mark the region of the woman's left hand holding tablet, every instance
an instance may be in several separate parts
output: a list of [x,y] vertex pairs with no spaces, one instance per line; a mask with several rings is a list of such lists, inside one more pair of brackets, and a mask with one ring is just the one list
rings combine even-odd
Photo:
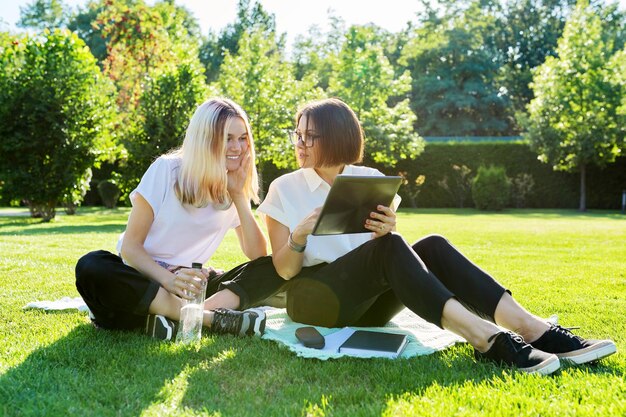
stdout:
[[396,226],[396,213],[388,207],[380,205],[377,208],[378,212],[370,212],[370,218],[366,220],[365,228],[373,232],[374,238],[377,238],[385,235],[395,230]]

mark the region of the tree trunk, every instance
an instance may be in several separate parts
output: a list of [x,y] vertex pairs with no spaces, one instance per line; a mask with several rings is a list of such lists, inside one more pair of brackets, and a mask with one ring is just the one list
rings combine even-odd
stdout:
[[586,166],[585,164],[581,164],[580,169],[580,200],[579,211],[583,212],[586,211]]

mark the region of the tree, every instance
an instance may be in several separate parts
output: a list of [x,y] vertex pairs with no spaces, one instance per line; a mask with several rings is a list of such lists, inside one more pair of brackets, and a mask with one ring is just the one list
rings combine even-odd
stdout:
[[441,17],[429,9],[420,25],[416,27],[405,47],[399,62],[409,70],[412,76],[411,107],[417,116],[415,127],[423,136],[461,136],[490,135],[501,136],[510,134],[514,127],[514,120],[505,91],[496,81],[499,64],[488,42],[496,27],[492,12],[483,8],[481,1],[476,1],[467,6],[449,4]]
[[131,112],[135,109],[142,91],[142,85],[146,77],[156,77],[162,73],[174,70],[178,64],[191,63],[197,60],[197,45],[187,29],[185,13],[177,13],[176,6],[168,2],[161,2],[152,7],[148,6],[141,0],[106,0],[93,25],[107,40],[107,55],[102,64],[104,74],[113,80],[118,90],[118,106],[123,113]]
[[317,79],[317,86],[325,90],[329,87],[329,79],[332,73],[332,66],[340,52],[345,38],[346,29],[344,20],[331,14],[329,17],[330,23],[330,30],[324,33],[315,25],[309,28],[307,36],[300,35],[297,37],[293,49],[293,56],[292,60],[294,65],[296,79],[301,79],[305,77],[314,75]]
[[218,90],[238,103],[246,110],[250,120],[256,147],[258,162],[270,162],[279,168],[294,167],[295,160],[292,148],[287,138],[287,129],[294,129],[293,117],[298,105],[306,101],[323,96],[322,91],[314,87],[314,81],[307,77],[299,81],[295,79],[290,65],[282,59],[278,44],[274,37],[268,37],[265,32],[260,30],[252,33],[245,33],[240,40],[237,55],[226,54],[219,77],[215,85]]
[[555,170],[580,171],[580,211],[586,210],[586,169],[588,165],[595,164],[602,167],[611,162],[620,154],[624,136],[624,125],[619,123],[617,113],[624,90],[616,85],[614,76],[607,65],[614,51],[614,42],[605,36],[601,19],[586,0],[581,0],[566,24],[562,38],[558,42],[557,57],[549,57],[534,73],[532,87],[535,97],[528,106],[528,118],[523,121],[527,131],[526,135],[541,161],[551,164]]
[[127,150],[132,157],[128,160],[122,185],[127,193],[135,187],[143,174],[156,157],[172,149],[181,145],[190,119],[197,106],[205,99],[206,88],[203,72],[200,64],[193,67],[187,64],[182,64],[174,71],[149,80],[140,100],[138,115],[141,121],[133,139],[127,143]]
[[61,28],[66,24],[68,13],[65,6],[61,0],[36,0],[24,7],[20,7],[20,19],[16,25],[23,28],[33,28],[37,30]]
[[492,38],[499,57],[499,71],[498,80],[504,87],[514,112],[526,112],[526,107],[533,97],[533,93],[529,85],[532,80],[532,70],[542,64],[548,56],[554,56],[556,52],[557,41],[561,37],[567,16],[571,13],[575,0],[519,0],[505,3],[503,12],[497,15]]
[[[381,38],[379,29],[373,26],[353,26],[346,33],[342,48],[333,64],[328,90],[329,94],[341,98],[349,104],[360,119],[366,137],[365,159],[391,167],[400,159],[415,158],[423,149],[423,141],[414,130],[413,125],[415,118],[409,107],[409,101],[405,94],[410,90],[411,80],[408,72],[395,79],[394,70],[385,56],[381,44],[377,41]],[[388,104],[393,101],[397,104],[392,106]]]
[[[206,78],[209,83],[216,81],[219,75],[220,68],[225,59],[226,53],[233,55],[237,55],[240,41],[244,34],[260,31],[264,32],[268,37],[275,37],[276,27],[274,15],[267,12],[259,2],[255,2],[252,6],[250,0],[238,0],[238,7],[236,22],[227,25],[219,34],[211,32],[201,46],[199,54],[201,62],[205,67],[205,72]],[[282,49],[285,41],[284,36],[279,41]]]
[[[621,105],[617,108],[618,122],[618,126],[626,126],[626,47],[612,57],[609,63],[609,72],[614,74],[613,84],[622,91]],[[621,150],[626,153],[626,135],[624,135]]]
[[27,201],[33,214],[40,215],[45,222],[54,218],[56,204],[74,199],[87,178],[91,175],[91,167],[107,157],[114,148],[110,134],[110,128],[114,115],[113,88],[101,74],[95,60],[85,45],[76,35],[66,31],[56,30],[52,32],[45,30],[41,36],[21,38],[15,38],[12,44],[0,53],[0,158],[3,162],[0,177],[4,182],[3,195]]
[[101,27],[95,24],[97,18],[103,11],[105,7],[104,0],[90,0],[84,8],[79,7],[78,11],[69,18],[68,29],[77,34],[87,45],[101,67],[103,62],[107,56],[107,45],[110,40],[102,34]]

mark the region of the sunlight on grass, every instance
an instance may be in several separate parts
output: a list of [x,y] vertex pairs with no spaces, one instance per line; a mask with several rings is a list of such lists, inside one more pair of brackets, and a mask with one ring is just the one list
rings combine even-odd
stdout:
[[[567,366],[552,377],[533,376],[473,361],[471,346],[462,343],[435,354],[397,361],[344,359],[325,361],[302,359],[273,342],[256,338],[205,335],[197,345],[185,346],[161,343],[136,333],[95,330],[85,314],[72,311],[49,313],[21,309],[28,302],[78,296],[74,282],[74,267],[78,258],[92,249],[113,250],[128,218],[129,209],[84,208],[75,216],[61,215],[46,225],[24,216],[2,215],[7,209],[0,209],[0,407],[0,415],[49,416],[81,415],[88,416],[277,416],[495,416],[626,415],[625,355],[626,343],[626,217],[616,212],[581,213],[561,210],[509,210],[499,213],[485,213],[474,210],[402,210],[398,216],[398,230],[410,242],[432,233],[444,235],[462,252],[512,290],[515,297],[532,312],[544,318],[557,313],[563,326],[581,326],[577,333],[586,337],[611,337],[618,345],[618,353],[594,366]],[[209,264],[225,270],[245,261],[234,233],[230,232]]]

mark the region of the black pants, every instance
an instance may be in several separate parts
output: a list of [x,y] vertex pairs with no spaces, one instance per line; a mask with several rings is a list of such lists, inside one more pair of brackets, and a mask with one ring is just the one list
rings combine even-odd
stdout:
[[[80,258],[76,266],[76,285],[79,292],[95,317],[95,323],[100,327],[111,329],[120,329],[129,330],[145,326],[148,309],[160,288],[159,284],[124,263],[120,257],[107,251],[99,250],[87,254]],[[206,297],[226,288],[240,296],[240,309],[246,309],[281,291],[287,282],[276,274],[270,255],[243,264],[223,274],[212,276],[208,281]]]
[[411,310],[426,320],[441,327],[441,318],[444,304],[453,296],[472,311],[492,321],[497,304],[506,290],[490,276],[466,258],[443,237],[436,235],[425,237],[411,246],[399,235],[392,233],[366,243],[331,263],[305,268],[290,281],[287,294],[287,312],[294,321],[327,327],[360,326],[382,326],[406,306]]

